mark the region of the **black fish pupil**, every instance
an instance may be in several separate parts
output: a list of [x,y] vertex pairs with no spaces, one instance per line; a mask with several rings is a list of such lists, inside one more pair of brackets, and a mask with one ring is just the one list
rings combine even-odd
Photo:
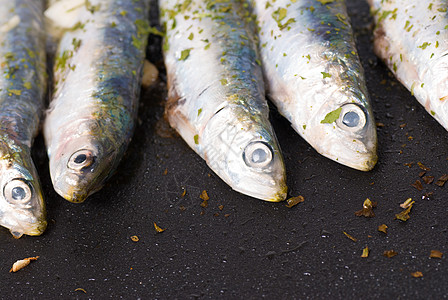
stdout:
[[16,187],[12,189],[12,198],[15,200],[23,200],[26,196],[26,191],[21,187]]
[[81,154],[77,156],[74,161],[76,164],[80,164],[86,161],[87,157],[85,154]]

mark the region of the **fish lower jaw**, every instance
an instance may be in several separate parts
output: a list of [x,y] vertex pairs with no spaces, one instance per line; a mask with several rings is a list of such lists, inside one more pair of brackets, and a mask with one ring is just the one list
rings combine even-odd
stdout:
[[234,190],[238,192],[249,196],[255,198],[269,202],[280,202],[285,200],[287,196],[287,186],[284,184],[285,185],[281,185],[278,189],[271,188],[273,189],[266,190],[268,189],[251,190],[243,189],[245,188],[232,187]]

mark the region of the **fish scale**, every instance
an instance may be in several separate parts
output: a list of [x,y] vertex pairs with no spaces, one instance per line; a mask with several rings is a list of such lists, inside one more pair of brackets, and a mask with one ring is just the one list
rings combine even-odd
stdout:
[[288,119],[296,131],[321,154],[342,164],[364,171],[372,169],[377,161],[376,147],[377,141],[375,123],[365,82],[363,69],[359,60],[344,0],[308,0],[292,1],[288,0],[266,1],[251,1],[259,26],[260,48],[261,58],[268,95],[277,107],[280,113]]
[[191,148],[204,158],[211,169],[236,191],[261,199],[271,201],[282,201],[286,196],[286,189],[284,164],[276,138],[268,118],[268,107],[265,99],[261,68],[259,64],[256,42],[255,27],[252,16],[245,6],[245,1],[184,1],[169,0],[160,2],[161,20],[167,30],[164,42],[164,55],[168,79],[168,99],[166,109],[166,115],[172,127],[176,129]]
[[34,138],[38,131],[40,118],[43,110],[46,85],[45,37],[43,23],[43,14],[44,2],[37,0],[0,0],[0,123],[0,182],[1,186],[0,201],[0,225],[8,228],[15,237],[19,237],[24,234],[31,235],[41,235],[45,229],[47,224],[45,218],[45,205],[37,172],[31,158],[31,146]]
[[448,46],[447,42],[448,36],[448,20],[447,15],[448,1],[419,1],[413,2],[396,0],[382,1],[369,0],[376,24],[374,32],[374,51],[385,63],[397,78],[441,125],[448,130],[448,82],[445,77],[448,66]]
[[92,0],[74,8],[79,10],[76,23],[73,29],[66,30],[61,39],[55,62],[55,87],[44,125],[44,134],[50,162],[50,173],[55,190],[64,198],[73,202],[82,202],[90,195],[100,189],[104,183],[113,173],[128,145],[134,129],[140,90],[140,83],[148,32],[148,16],[149,0],[129,1],[116,0],[112,1]]

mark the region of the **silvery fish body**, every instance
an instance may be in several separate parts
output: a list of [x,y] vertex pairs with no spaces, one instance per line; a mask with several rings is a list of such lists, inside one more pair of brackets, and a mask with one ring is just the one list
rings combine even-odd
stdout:
[[161,2],[161,18],[166,30],[164,52],[168,78],[168,98],[166,114],[172,127],[176,129],[191,148],[195,150],[207,163],[211,169],[236,191],[267,201],[280,201],[285,199],[286,195],[285,171],[283,161],[276,138],[268,118],[268,108],[264,95],[264,89],[261,70],[258,59],[254,23],[244,6],[244,1],[187,1],[167,0]]
[[[55,190],[64,198],[73,202],[83,202],[86,197],[99,190],[114,171],[125,151],[132,136],[136,116],[140,89],[141,72],[144,60],[148,29],[148,19],[149,0],[134,1],[116,0],[91,0],[82,2],[73,18],[75,25],[64,33],[60,41],[54,67],[55,86],[44,125],[44,133],[50,164],[50,174]],[[47,9],[46,16],[58,16],[58,6],[54,6]],[[75,3],[71,1],[63,1],[54,5]],[[60,14],[64,21],[64,11],[71,11],[62,8]]]
[[448,19],[447,15],[448,1],[410,1],[400,0],[376,1],[369,0],[376,23],[374,34],[374,49],[376,53],[386,64],[398,79],[416,98],[425,108],[444,128],[448,130],[448,81],[445,77],[448,69]]
[[32,0],[0,0],[0,137],[0,182],[1,186],[0,201],[0,225],[10,229],[11,233],[17,238],[23,235],[41,235],[47,226],[45,218],[45,205],[37,172],[31,158],[31,147],[33,139],[37,133],[44,104],[44,96],[46,89],[45,37],[43,25],[43,11],[44,1]]
[[290,121],[294,129],[321,154],[342,164],[364,171],[372,169],[377,161],[377,143],[376,128],[365,83],[363,69],[359,60],[344,0],[301,0],[297,1],[283,0],[271,1],[270,0],[252,1],[259,26],[260,49],[268,95],[277,107],[280,113]]

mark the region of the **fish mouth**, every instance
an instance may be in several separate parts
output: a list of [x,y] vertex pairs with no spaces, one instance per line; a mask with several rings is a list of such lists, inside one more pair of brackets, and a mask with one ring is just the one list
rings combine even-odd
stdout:
[[84,180],[80,175],[67,172],[67,173],[60,176],[58,178],[53,184],[55,190],[60,196],[69,201],[73,203],[81,203],[85,201],[87,197],[101,189],[102,185],[97,186],[97,181],[88,182],[85,178]]
[[269,202],[280,202],[285,200],[287,196],[287,192],[288,190],[287,185],[283,183],[279,185],[274,187],[268,187],[264,189],[255,189],[251,190],[244,188],[237,188],[239,187],[232,188],[236,191],[255,198]]
[[238,107],[226,106],[215,114],[208,122],[201,136],[204,158],[211,169],[234,190],[243,194],[266,201],[277,202],[286,199],[286,174],[284,164],[276,138],[268,120],[254,120],[239,111]]
[[44,233],[46,229],[48,224],[46,220],[45,215],[35,218],[35,220],[31,221],[22,221],[15,219],[13,224],[3,225],[7,227],[14,238],[19,239],[22,235],[35,236],[39,236]]

